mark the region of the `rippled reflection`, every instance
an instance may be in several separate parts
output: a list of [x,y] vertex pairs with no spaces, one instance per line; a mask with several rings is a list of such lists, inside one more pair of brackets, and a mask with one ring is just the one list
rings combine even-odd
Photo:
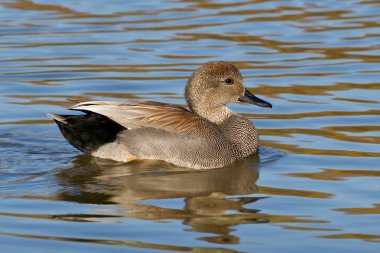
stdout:
[[[238,163],[233,166],[220,169],[204,170],[199,171],[195,170],[186,171],[186,169],[173,166],[163,162],[145,160],[122,164],[89,156],[79,156],[70,167],[59,171],[57,175],[58,183],[63,191],[61,196],[64,198],[70,198],[70,192],[65,191],[67,185],[75,185],[75,192],[80,191],[78,202],[91,202],[91,197],[87,201],[87,196],[99,194],[100,199],[95,199],[95,204],[100,201],[117,203],[123,205],[146,199],[182,198],[186,197],[207,196],[214,193],[219,193],[226,195],[242,195],[257,192],[256,182],[258,178],[257,161],[251,159]],[[103,185],[98,189],[96,185]],[[77,194],[71,194],[74,198]]]

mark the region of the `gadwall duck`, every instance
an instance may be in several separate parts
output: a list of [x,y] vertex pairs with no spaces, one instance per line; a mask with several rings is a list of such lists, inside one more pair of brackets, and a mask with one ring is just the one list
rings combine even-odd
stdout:
[[235,161],[257,153],[259,142],[258,131],[250,120],[233,112],[224,105],[238,101],[265,107],[272,107],[271,104],[255,96],[244,87],[242,74],[231,62],[206,62],[191,75],[184,92],[189,109],[176,105],[157,102],[125,102],[91,101],[79,103],[68,109],[85,112],[83,115],[64,115],[48,114],[56,122],[67,141],[79,150],[97,157],[124,162],[140,159],[162,160],[178,166],[199,169],[223,167]]

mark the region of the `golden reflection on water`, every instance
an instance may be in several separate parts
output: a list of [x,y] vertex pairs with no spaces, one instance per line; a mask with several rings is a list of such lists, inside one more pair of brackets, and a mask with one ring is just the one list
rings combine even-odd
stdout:
[[380,203],[376,204],[374,204],[374,206],[370,208],[340,208],[334,210],[345,212],[347,214],[354,215],[363,214],[380,214]]
[[297,177],[301,177],[308,178],[316,180],[344,180],[345,178],[352,177],[380,177],[380,171],[360,170],[340,170],[326,169],[322,169],[324,170],[320,172],[308,173],[291,173],[287,174],[288,176]]
[[343,233],[339,234],[336,234],[323,236],[319,236],[320,238],[337,239],[358,239],[370,242],[380,242],[380,235],[362,234],[356,234]]
[[102,245],[108,245],[122,247],[127,247],[149,249],[170,251],[185,252],[194,251],[210,253],[216,252],[227,253],[233,253],[238,251],[220,248],[215,248],[211,247],[207,248],[197,247],[192,247],[178,246],[166,244],[159,244],[143,242],[138,241],[118,240],[104,240],[98,239],[76,238],[64,237],[52,236],[48,236],[29,234],[24,234],[2,233],[5,235],[19,238],[34,239],[46,240],[66,242],[78,243],[86,243]]
[[376,152],[354,151],[341,149],[341,150],[326,149],[310,148],[301,148],[297,145],[282,144],[276,143],[272,141],[262,141],[262,144],[267,146],[280,148],[281,149],[286,150],[293,153],[301,154],[329,156],[335,156],[340,157],[338,156],[347,157],[371,157],[378,158],[380,154]]

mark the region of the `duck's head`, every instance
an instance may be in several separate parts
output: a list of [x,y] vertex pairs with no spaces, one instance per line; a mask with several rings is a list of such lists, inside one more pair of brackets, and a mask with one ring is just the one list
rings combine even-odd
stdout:
[[242,76],[238,68],[229,62],[217,61],[205,63],[193,73],[188,82],[185,91],[185,95],[188,105],[192,111],[199,115],[204,117],[213,113],[219,113],[224,110],[226,110],[225,105],[229,103],[242,102],[257,105],[263,107],[272,107],[271,104],[257,97],[244,87]]

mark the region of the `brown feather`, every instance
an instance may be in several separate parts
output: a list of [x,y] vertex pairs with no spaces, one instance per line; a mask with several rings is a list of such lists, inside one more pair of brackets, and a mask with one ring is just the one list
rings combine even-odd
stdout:
[[191,112],[185,108],[177,105],[158,102],[136,102],[124,103],[116,102],[94,101],[89,101],[74,106],[70,109],[77,110],[88,111],[101,114],[128,128],[145,127],[151,127],[166,130],[166,131],[179,133],[195,131],[200,124],[211,124],[202,118]]

